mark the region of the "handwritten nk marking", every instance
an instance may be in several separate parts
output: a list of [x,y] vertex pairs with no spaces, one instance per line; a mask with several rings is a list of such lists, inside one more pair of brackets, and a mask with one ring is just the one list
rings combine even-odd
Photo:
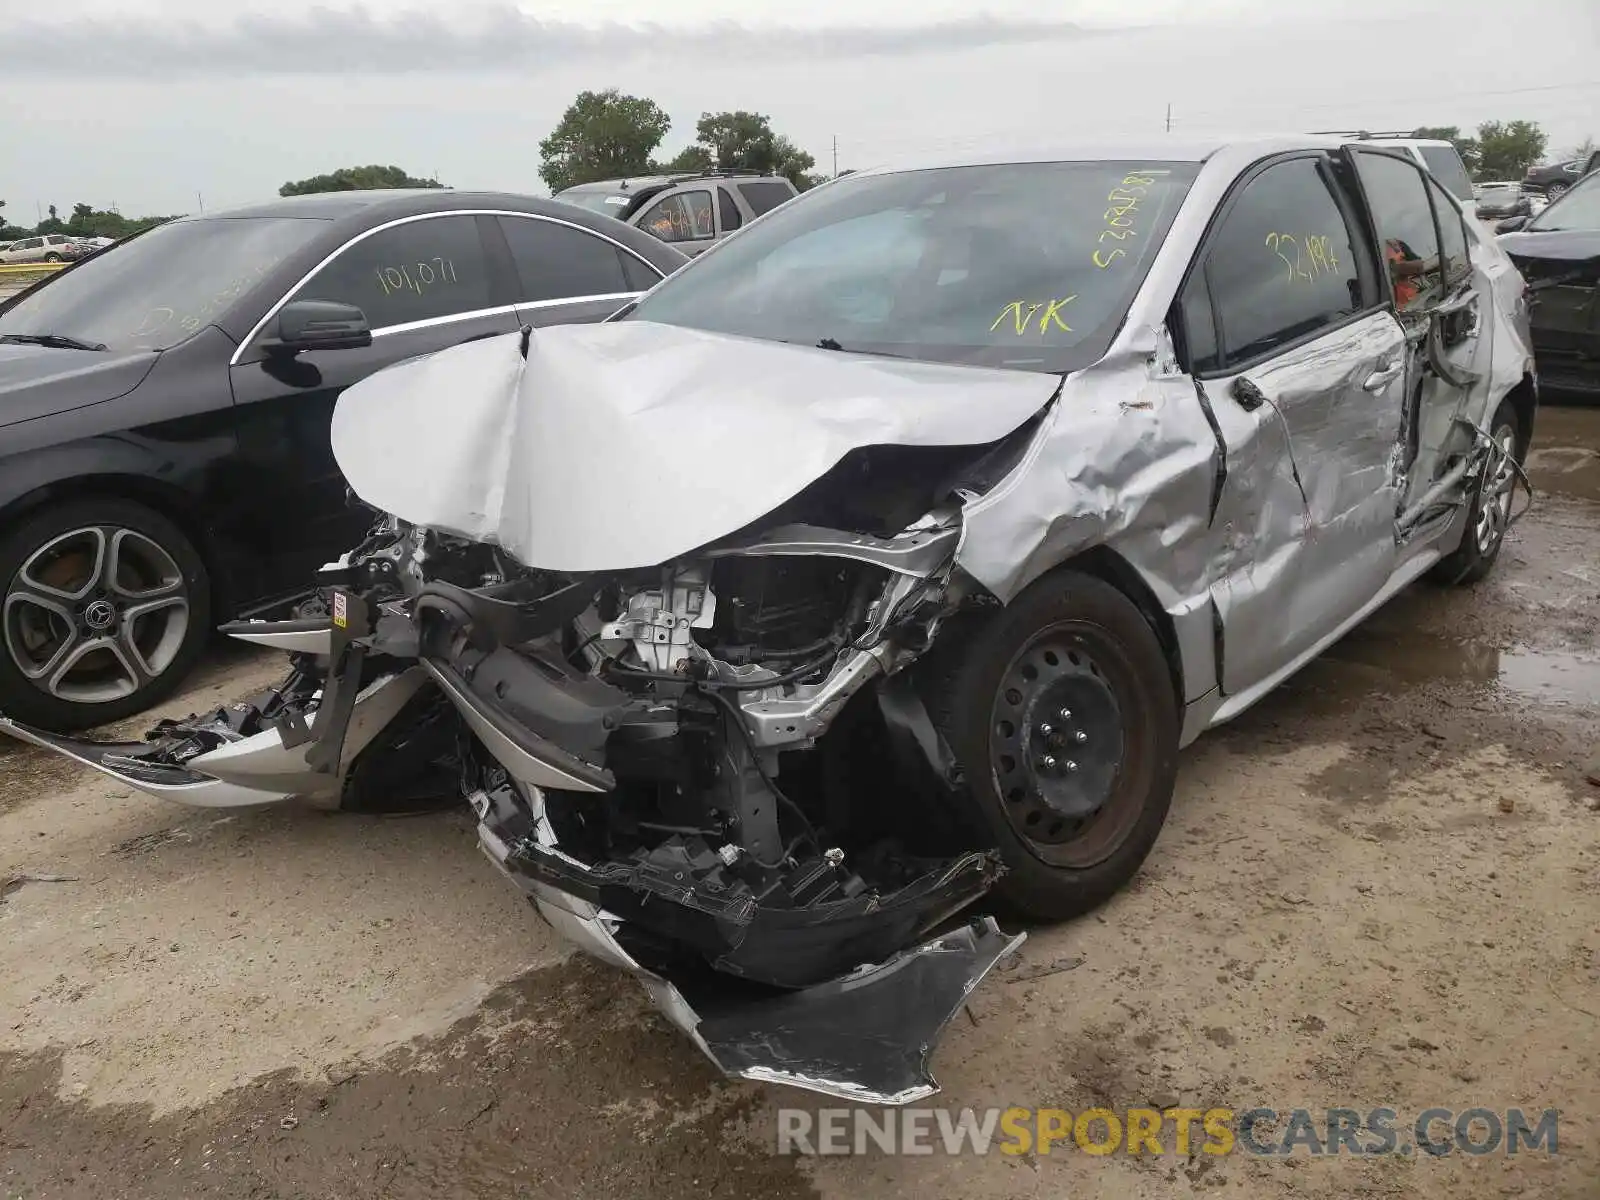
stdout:
[[1005,307],[991,327],[991,332],[998,330],[1010,317],[1015,334],[1023,336],[1032,325],[1035,315],[1039,316],[1038,330],[1041,335],[1051,331],[1052,327],[1069,333],[1073,330],[1062,317],[1062,311],[1078,297],[1074,295],[1044,302],[1013,301]]
[[[1299,238],[1291,234],[1273,231],[1267,234],[1263,243],[1286,265],[1286,282],[1292,283],[1299,279],[1311,281],[1323,273],[1331,274],[1340,268],[1331,237],[1324,235],[1309,235]],[[1294,255],[1292,259],[1285,251],[1285,247],[1293,247]]]

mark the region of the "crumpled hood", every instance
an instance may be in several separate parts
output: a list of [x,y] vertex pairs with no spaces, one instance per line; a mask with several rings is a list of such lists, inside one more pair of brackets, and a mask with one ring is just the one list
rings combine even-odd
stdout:
[[0,343],[0,427],[115,399],[134,389],[147,375],[159,356],[155,351],[113,352],[71,350],[20,344]]
[[676,558],[759,519],[821,477],[852,449],[874,445],[957,446],[989,443],[1016,429],[1050,400],[1061,383],[1058,376],[877,358],[713,334],[638,320],[534,330],[523,360],[521,333],[480,340],[379,372],[342,393],[331,424],[334,453],[350,486],[364,501],[412,523],[498,545],[528,567],[574,573],[650,566]]

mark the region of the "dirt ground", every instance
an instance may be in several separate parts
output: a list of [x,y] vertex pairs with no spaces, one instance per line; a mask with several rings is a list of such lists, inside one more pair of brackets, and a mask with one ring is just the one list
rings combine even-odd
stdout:
[[[722,1081],[625,979],[570,955],[479,856],[465,814],[381,820],[288,811],[209,813],[158,804],[19,745],[0,743],[0,881],[24,874],[71,878],[9,885],[0,901],[0,1198],[605,1197],[1008,1197],[1365,1196],[1597,1198],[1600,1181],[1600,789],[1583,782],[1582,766],[1600,747],[1600,408],[1545,410],[1531,466],[1541,501],[1514,532],[1492,580],[1469,592],[1414,588],[1255,710],[1186,751],[1171,820],[1137,882],[1094,917],[1030,933],[1025,961],[1075,969],[995,975],[951,1026],[935,1062],[944,1105],[1314,1107],[1395,1108],[1403,1123],[1427,1107],[1560,1108],[1559,1154],[1268,1160],[1085,1155],[808,1159],[774,1154],[777,1107],[818,1105],[800,1093]],[[275,678],[272,655],[222,657],[168,713],[190,712]]]

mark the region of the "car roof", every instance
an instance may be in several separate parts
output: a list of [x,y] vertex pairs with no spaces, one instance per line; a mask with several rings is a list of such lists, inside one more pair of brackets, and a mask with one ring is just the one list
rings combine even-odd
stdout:
[[[980,151],[950,152],[901,157],[854,172],[851,176],[948,167],[1086,161],[1204,162],[1222,151],[1253,151],[1262,156],[1301,149],[1335,149],[1356,139],[1310,134],[1287,134],[1203,139],[1170,136],[1033,144]],[[1389,143],[1377,142],[1379,148]]]
[[358,216],[387,220],[395,217],[460,208],[503,208],[555,216],[564,215],[565,208],[553,208],[551,199],[511,193],[428,188],[424,189],[387,189],[340,191],[279,198],[241,207],[188,216],[184,221],[262,217],[282,217],[336,220]]

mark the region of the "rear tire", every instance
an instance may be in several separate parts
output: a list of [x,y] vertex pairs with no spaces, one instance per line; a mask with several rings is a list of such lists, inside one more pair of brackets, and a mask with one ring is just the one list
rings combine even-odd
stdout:
[[138,503],[106,496],[51,505],[26,516],[0,539],[0,713],[56,733],[86,729],[134,715],[170,696],[184,682],[205,649],[211,630],[210,582],[205,565],[189,539],[168,518]]
[[44,259],[45,263],[59,263],[63,260],[59,254],[53,252],[46,255]]
[[1523,455],[1516,414],[1509,401],[1503,401],[1490,424],[1491,436],[1504,452],[1487,463],[1486,472],[1472,484],[1466,525],[1459,547],[1432,568],[1430,578],[1436,582],[1464,586],[1478,583],[1491,572],[1501,551],[1512,506],[1516,473],[1506,456],[1520,465]]
[[1003,609],[984,618],[976,628],[946,630],[958,641],[938,656],[949,666],[925,688],[930,714],[963,769],[965,814],[989,844],[997,847],[1008,869],[996,887],[996,896],[1031,918],[1060,921],[1093,909],[1125,885],[1146,858],[1167,816],[1175,784],[1180,726],[1171,673],[1159,639],[1139,608],[1117,589],[1097,578],[1064,568],[1043,576]]

